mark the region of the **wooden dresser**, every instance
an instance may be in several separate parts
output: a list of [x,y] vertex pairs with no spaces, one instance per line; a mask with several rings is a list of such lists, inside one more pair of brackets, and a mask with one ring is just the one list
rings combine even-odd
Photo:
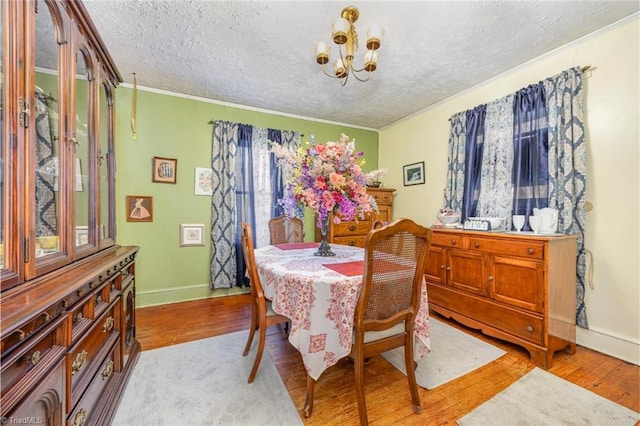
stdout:
[[0,420],[6,424],[83,425],[109,425],[140,350],[135,328],[135,262],[138,246],[121,247],[116,242],[115,195],[115,91],[122,78],[80,0],[13,0],[0,3],[3,54],[0,58],[0,122],[0,280]]
[[519,345],[528,350],[534,363],[545,369],[550,367],[554,353],[565,348],[571,353],[575,353],[576,238],[572,236],[534,236],[530,234],[517,235],[504,233],[434,229],[433,239],[428,261],[426,276],[428,287],[429,306],[431,310],[487,334]]
[[[358,220],[344,221],[339,224],[334,224],[332,219],[330,219],[327,235],[327,242],[353,246],[364,247],[366,236],[371,229],[374,221],[379,220],[386,222],[392,221],[393,215],[393,194],[396,189],[386,188],[367,188],[367,192],[374,197],[378,206],[378,213],[368,214]],[[321,240],[321,233],[319,228],[316,228],[315,238],[317,242]]]

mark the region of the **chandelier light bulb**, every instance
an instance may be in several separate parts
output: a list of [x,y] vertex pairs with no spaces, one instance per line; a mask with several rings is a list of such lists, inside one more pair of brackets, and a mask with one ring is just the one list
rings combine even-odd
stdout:
[[346,20],[342,18],[340,18],[333,22],[332,31],[332,36],[335,43],[339,45],[344,44],[347,40],[347,33],[350,27],[350,23]]
[[368,50],[375,50],[379,48],[383,37],[384,37],[384,28],[381,26],[375,26],[368,30],[367,37],[367,41],[366,45]]
[[378,56],[376,51],[372,50],[368,50],[365,55],[364,58],[365,66],[364,64],[364,69],[368,72],[372,72],[376,70],[377,66],[377,60]]
[[346,77],[347,73],[343,63],[341,59],[337,59],[334,63],[334,72],[335,76],[339,78],[343,78]]
[[326,64],[329,60],[330,48],[325,42],[318,42],[315,47],[316,58],[318,63],[322,65]]

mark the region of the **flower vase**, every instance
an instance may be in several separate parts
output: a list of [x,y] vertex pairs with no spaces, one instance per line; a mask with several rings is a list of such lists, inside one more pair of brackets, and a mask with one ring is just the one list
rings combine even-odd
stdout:
[[321,234],[322,238],[318,250],[313,254],[316,256],[321,256],[325,257],[334,256],[336,254],[331,251],[331,247],[327,240],[327,236],[329,224],[329,215],[322,220],[320,231],[321,229]]

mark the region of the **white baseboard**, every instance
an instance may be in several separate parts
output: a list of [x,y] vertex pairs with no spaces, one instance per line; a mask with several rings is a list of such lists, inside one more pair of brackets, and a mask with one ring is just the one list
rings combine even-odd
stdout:
[[636,343],[606,334],[602,332],[593,329],[587,330],[580,327],[576,327],[576,343],[581,346],[603,353],[628,362],[640,366],[640,345]]

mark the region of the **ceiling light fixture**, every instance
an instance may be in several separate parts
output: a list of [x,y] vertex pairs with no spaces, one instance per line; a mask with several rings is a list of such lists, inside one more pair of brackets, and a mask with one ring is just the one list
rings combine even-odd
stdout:
[[[358,37],[354,23],[359,19],[359,10],[354,6],[348,6],[342,10],[341,17],[332,24],[332,36],[333,40],[338,46],[340,57],[333,63],[333,73],[328,73],[324,66],[329,62],[330,46],[323,42],[318,42],[315,47],[316,59],[318,64],[322,65],[322,70],[327,76],[340,79],[343,86],[345,85],[351,73],[359,81],[369,81],[370,74],[364,78],[359,77],[363,71],[370,73],[376,70],[378,55],[376,51],[381,46],[381,40],[384,35],[384,28],[380,26],[375,26],[368,31],[366,45],[367,51],[363,57],[364,66],[359,68],[354,67],[354,55],[358,47]],[[343,44],[345,52],[343,52]]]

